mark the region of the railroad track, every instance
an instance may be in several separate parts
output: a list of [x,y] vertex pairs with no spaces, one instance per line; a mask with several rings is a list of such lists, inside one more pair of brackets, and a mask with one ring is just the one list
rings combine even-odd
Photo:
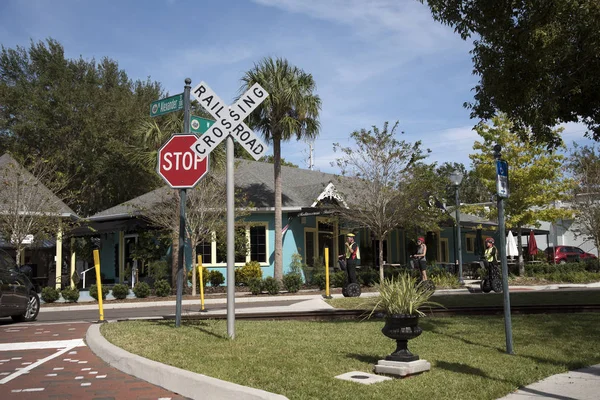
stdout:
[[[236,320],[332,320],[346,319],[350,320],[359,319],[363,319],[368,313],[364,310],[352,310],[335,309],[331,310],[314,311],[274,312],[252,313],[236,314]],[[596,304],[589,305],[541,305],[511,306],[511,314],[539,314],[596,312],[600,312],[600,305]],[[426,315],[444,317],[458,315],[501,315],[505,312],[503,306],[489,306],[485,307],[461,307],[433,308],[426,311]],[[203,315],[202,314],[181,316],[183,320],[227,319],[226,314],[214,315]],[[174,319],[176,316],[171,315],[162,317],[165,319]],[[374,318],[383,318],[383,314],[374,314]]]

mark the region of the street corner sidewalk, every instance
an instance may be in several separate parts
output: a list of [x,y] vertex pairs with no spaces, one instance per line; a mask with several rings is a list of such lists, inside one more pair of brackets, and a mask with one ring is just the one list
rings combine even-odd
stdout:
[[545,379],[522,388],[498,400],[518,400],[541,399],[567,399],[590,400],[595,400],[599,398],[600,386],[600,364],[577,370],[551,376]]

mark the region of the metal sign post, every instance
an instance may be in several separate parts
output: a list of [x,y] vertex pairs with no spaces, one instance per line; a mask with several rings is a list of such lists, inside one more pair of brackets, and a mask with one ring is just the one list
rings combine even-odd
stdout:
[[226,181],[227,193],[226,197],[227,213],[227,334],[231,339],[235,338],[235,245],[234,161],[234,138],[257,160],[261,158],[267,150],[266,146],[243,121],[269,94],[258,84],[255,84],[239,98],[237,102],[230,106],[223,102],[215,92],[205,83],[203,81],[192,90],[192,94],[199,102],[216,120],[196,142],[191,148],[200,158],[205,158],[221,142],[226,139],[226,169]]
[[514,354],[513,347],[511,316],[508,280],[508,270],[506,250],[505,218],[504,215],[504,198],[509,196],[508,183],[508,165],[506,161],[501,160],[501,145],[494,145],[494,155],[497,165],[497,181],[498,197],[497,202],[498,212],[499,242],[501,258],[502,272],[502,279],[504,306],[505,334],[506,338],[506,350],[507,354]]

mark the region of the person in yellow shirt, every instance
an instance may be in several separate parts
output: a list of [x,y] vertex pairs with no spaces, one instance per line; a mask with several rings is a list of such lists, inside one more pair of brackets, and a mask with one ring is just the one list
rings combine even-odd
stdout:
[[355,235],[351,233],[347,233],[347,241],[345,245],[346,270],[348,275],[348,283],[357,283],[356,270],[356,264],[358,257],[358,251],[359,253],[358,245],[355,241]]

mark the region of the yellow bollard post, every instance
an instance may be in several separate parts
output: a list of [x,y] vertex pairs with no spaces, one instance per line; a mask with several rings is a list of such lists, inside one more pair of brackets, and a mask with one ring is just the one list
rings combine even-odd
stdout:
[[100,316],[99,321],[104,322],[103,304],[102,293],[102,288],[100,271],[100,267],[99,250],[95,249],[97,250],[93,250],[94,263],[96,274],[96,281],[98,294],[99,310],[99,314]]
[[329,272],[329,248],[325,247],[324,251],[325,263],[325,268],[326,288],[326,292],[324,297],[329,299],[333,297],[330,294]]
[[206,312],[204,302],[204,290],[203,275],[202,260],[202,256],[198,254],[197,258],[198,262],[198,266],[197,267],[199,271],[199,275],[200,283],[199,281],[200,291],[201,307],[200,311],[202,312]]

